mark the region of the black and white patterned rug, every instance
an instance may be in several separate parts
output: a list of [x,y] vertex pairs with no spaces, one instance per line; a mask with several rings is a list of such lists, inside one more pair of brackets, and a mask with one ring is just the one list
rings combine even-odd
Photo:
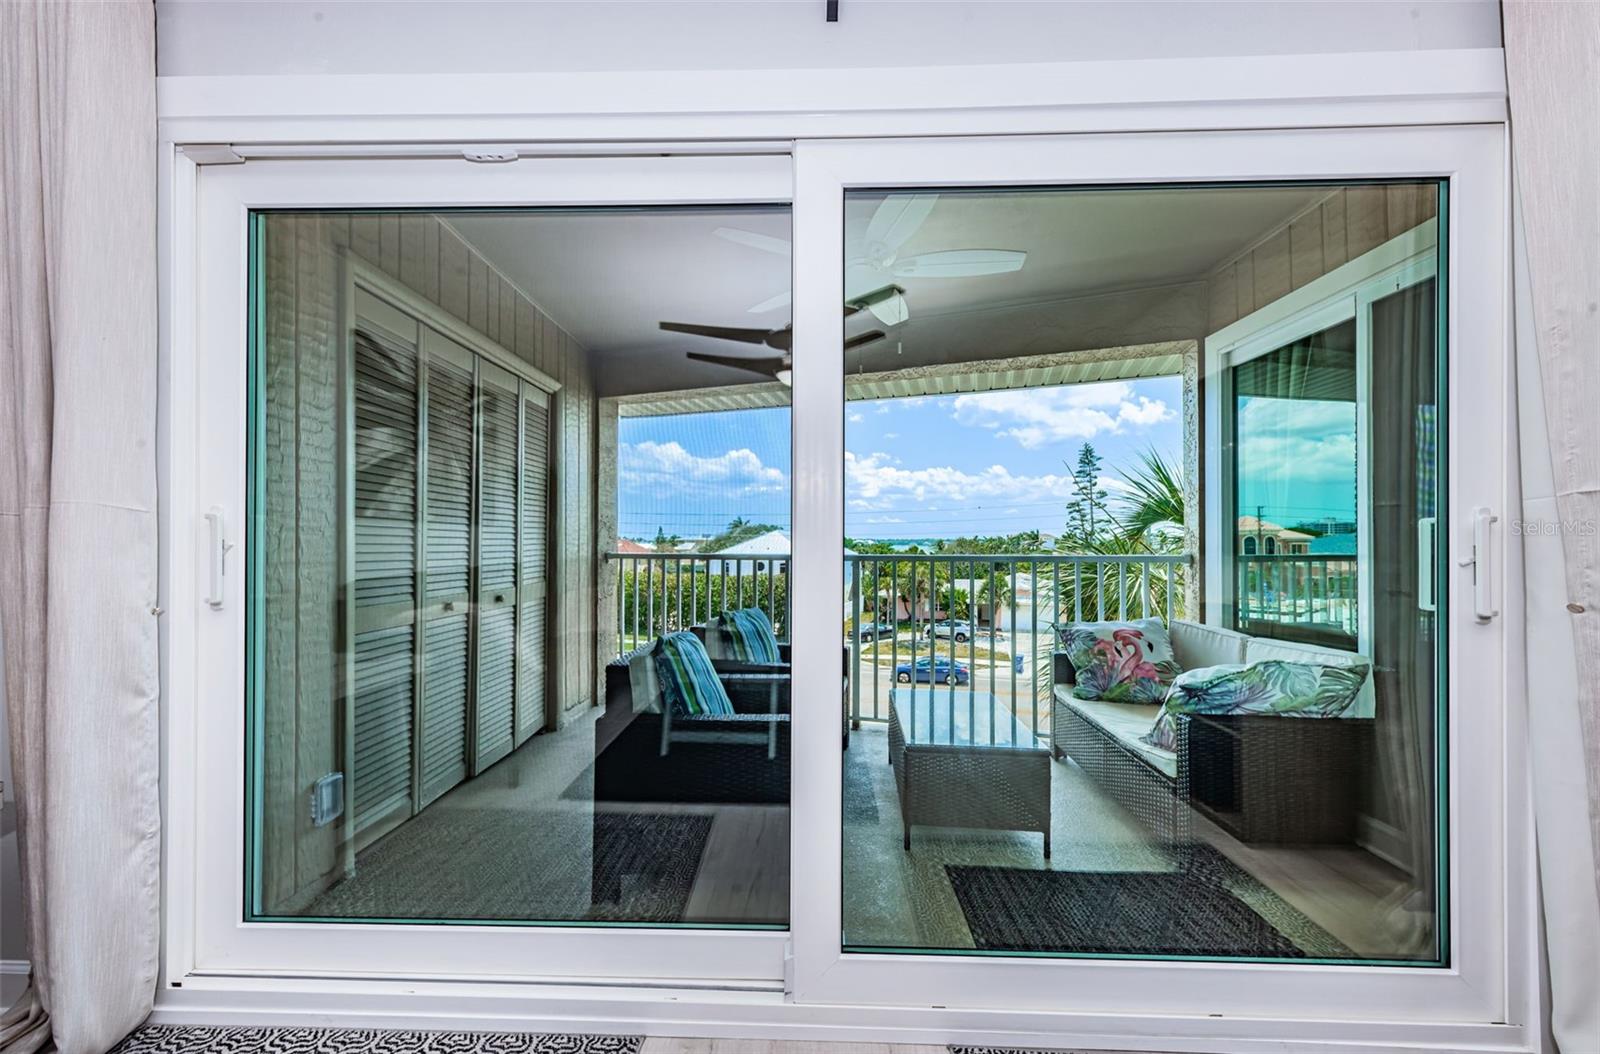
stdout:
[[1112,1052],[1073,1048],[1067,1050],[1035,1048],[1017,1048],[986,1046],[952,1045],[947,1048],[950,1054],[1112,1054]]
[[109,1054],[637,1054],[644,1040],[638,1036],[596,1036],[508,1033],[487,1033],[294,1028],[149,1026],[137,1030],[115,1047]]

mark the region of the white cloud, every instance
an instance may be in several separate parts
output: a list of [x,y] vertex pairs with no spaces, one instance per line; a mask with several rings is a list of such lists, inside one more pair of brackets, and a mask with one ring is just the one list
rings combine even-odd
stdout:
[[853,412],[848,415],[847,420],[851,423],[861,423],[864,419],[864,415],[859,412]]
[[1136,394],[1130,382],[1118,381],[1040,389],[999,391],[961,395],[953,401],[953,414],[960,424],[994,430],[1029,449],[1072,440],[1088,440],[1104,432],[1119,433],[1126,428],[1141,429],[1172,419],[1176,413],[1163,401]]
[[746,493],[782,491],[789,484],[784,470],[763,464],[758,455],[746,448],[731,450],[715,456],[694,455],[675,441],[663,443],[648,441],[619,445],[619,474],[622,484],[630,486],[694,487],[701,490]]
[[863,455],[846,452],[846,498],[851,509],[865,511],[945,504],[965,506],[1014,504],[1029,505],[1070,498],[1074,487],[1070,475],[1017,475],[998,463],[976,473],[944,465],[909,469],[889,455],[881,452]]
[[1241,468],[1253,482],[1283,486],[1347,482],[1354,487],[1356,477],[1355,406],[1350,402],[1253,398],[1245,401],[1239,419]]

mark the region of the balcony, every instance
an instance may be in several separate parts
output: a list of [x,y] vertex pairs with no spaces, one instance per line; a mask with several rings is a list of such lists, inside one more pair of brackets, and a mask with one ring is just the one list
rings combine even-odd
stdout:
[[[841,593],[841,630],[850,654],[850,712],[853,726],[888,720],[889,694],[896,684],[936,682],[949,689],[952,699],[985,697],[1005,705],[1041,742],[1049,738],[1050,656],[1055,647],[1054,627],[1065,621],[1187,617],[1191,556],[1180,554],[908,554],[847,554]],[[625,654],[661,635],[704,623],[725,609],[755,606],[768,613],[781,639],[789,637],[789,555],[773,554],[607,552],[615,589],[617,655]]]

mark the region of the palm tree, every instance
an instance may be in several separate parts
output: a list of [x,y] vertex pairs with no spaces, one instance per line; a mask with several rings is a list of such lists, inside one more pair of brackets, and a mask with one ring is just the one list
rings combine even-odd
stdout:
[[1182,546],[1172,531],[1159,529],[1176,527],[1180,536],[1186,520],[1186,513],[1181,473],[1152,447],[1141,454],[1138,465],[1124,471],[1123,478],[1129,490],[1122,500],[1123,507],[1119,532],[1148,543],[1153,551],[1174,551]]

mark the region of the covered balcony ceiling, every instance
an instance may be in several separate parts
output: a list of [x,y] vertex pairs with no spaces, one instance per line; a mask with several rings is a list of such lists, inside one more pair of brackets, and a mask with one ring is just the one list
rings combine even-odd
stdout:
[[[1177,372],[1175,342],[1195,340],[1205,333],[1205,280],[1213,271],[1324,197],[1324,188],[1218,188],[1131,191],[963,192],[941,194],[913,233],[889,255],[868,240],[869,226],[886,195],[852,194],[846,206],[846,252],[857,261],[847,280],[852,287],[901,285],[910,318],[890,327],[864,310],[846,322],[847,335],[882,329],[886,336],[849,353],[854,398],[1135,377]],[[667,412],[783,404],[783,387],[755,372],[690,360],[685,352],[759,358],[780,354],[768,347],[660,330],[660,321],[778,330],[789,324],[790,216],[786,207],[455,214],[449,222],[512,282],[523,289],[594,356],[596,385],[601,396],[673,392],[672,411],[635,399],[632,412]],[[1020,250],[1028,255],[1022,268],[1006,273],[956,279],[894,274],[896,263],[924,253],[965,248]],[[941,368],[960,364],[968,378],[956,389]],[[1147,362],[1129,351],[1151,344]],[[1010,361],[1040,357],[1039,364]]]

